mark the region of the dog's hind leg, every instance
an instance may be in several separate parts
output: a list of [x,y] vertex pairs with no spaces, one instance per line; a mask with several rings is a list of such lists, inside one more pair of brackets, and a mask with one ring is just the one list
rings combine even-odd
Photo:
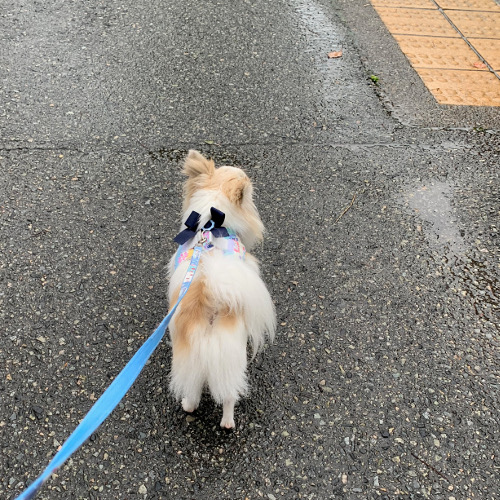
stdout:
[[191,413],[197,409],[201,398],[201,387],[198,395],[193,396],[192,394],[190,397],[186,397],[182,398],[182,402],[181,402],[183,410],[188,413]]
[[197,409],[200,401],[202,392],[206,379],[204,364],[203,359],[200,355],[202,348],[199,344],[198,337],[203,335],[203,332],[194,332],[189,337],[189,343],[183,343],[178,331],[172,330],[172,363],[170,381],[170,387],[178,399],[182,399],[182,407],[184,411],[190,413]]
[[224,400],[223,405],[223,415],[220,424],[221,428],[231,429],[235,427],[234,417],[234,413],[235,399],[233,398],[229,398]]
[[182,407],[184,411],[190,413],[197,409],[200,401],[205,380],[203,371],[200,366],[199,360],[190,353],[183,353],[179,354],[174,352],[172,367],[170,387],[179,399],[182,399]]
[[220,316],[214,324],[207,346],[206,354],[207,358],[207,383],[211,394],[215,401],[223,404],[223,416],[220,423],[221,427],[230,429],[235,427],[234,416],[234,406],[240,395],[246,394],[247,388],[246,374],[247,360],[247,354],[246,349],[247,337],[243,320],[240,316],[232,313]]
[[[192,284],[175,315],[170,327],[172,342],[172,363],[170,387],[178,399],[182,399],[182,408],[187,412],[191,413],[198,407],[206,380],[206,364],[204,360],[204,341],[209,325],[209,318],[212,310],[210,297],[207,293],[205,283],[202,278]],[[172,296],[171,306],[178,296],[178,292]]]

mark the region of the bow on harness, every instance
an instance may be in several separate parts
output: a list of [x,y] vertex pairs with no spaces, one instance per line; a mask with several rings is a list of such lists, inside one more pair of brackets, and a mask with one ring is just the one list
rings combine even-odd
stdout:
[[[226,228],[222,226],[226,215],[221,211],[211,206],[211,218],[202,229],[210,231],[214,237],[228,237],[229,234]],[[180,232],[173,240],[180,245],[182,245],[191,239],[196,236],[198,229],[200,214],[193,210],[184,224],[185,224],[187,228]]]

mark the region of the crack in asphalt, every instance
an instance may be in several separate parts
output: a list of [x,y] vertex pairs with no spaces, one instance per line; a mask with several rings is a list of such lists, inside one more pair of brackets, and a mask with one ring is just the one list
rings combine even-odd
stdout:
[[[393,142],[389,143],[377,142],[369,143],[365,142],[335,143],[324,143],[290,139],[282,142],[270,141],[253,142],[231,143],[225,143],[222,149],[236,149],[244,147],[266,147],[282,145],[315,147],[316,148],[343,148],[347,149],[364,148],[388,148],[433,150],[437,152],[445,152],[451,149],[460,150],[470,150],[472,146],[468,144],[450,144],[446,146],[430,143],[419,144],[411,143],[401,143]],[[0,153],[21,152],[37,151],[44,152],[50,151],[54,152],[65,151],[85,154],[89,154],[110,152],[122,154],[130,154],[137,151],[137,147],[128,149],[124,148],[118,148],[111,146],[107,148],[96,148],[92,146],[83,149],[79,148],[63,146],[58,146],[50,147],[33,145],[29,147],[10,147],[0,146]],[[195,148],[202,145],[191,142],[187,143],[178,142],[175,146],[162,146],[156,149],[151,150],[140,144],[149,153],[161,156],[161,152],[187,150],[191,148]]]

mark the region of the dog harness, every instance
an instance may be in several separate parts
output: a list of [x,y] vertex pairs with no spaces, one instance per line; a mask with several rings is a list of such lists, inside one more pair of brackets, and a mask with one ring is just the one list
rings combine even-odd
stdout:
[[[183,262],[191,259],[193,252],[193,238],[200,233],[203,248],[209,251],[215,248],[222,250],[224,256],[236,256],[242,260],[245,260],[246,249],[233,230],[221,226],[225,217],[224,213],[213,207],[211,209],[211,220],[198,231],[199,220],[200,216],[197,212],[193,211],[185,222],[187,228],[179,233],[173,240],[180,244],[175,256],[174,265],[175,269]],[[214,238],[217,238],[217,245],[213,244]]]

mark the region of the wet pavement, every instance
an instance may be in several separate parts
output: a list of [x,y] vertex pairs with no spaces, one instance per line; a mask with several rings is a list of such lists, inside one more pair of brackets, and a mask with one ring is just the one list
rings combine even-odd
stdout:
[[[236,432],[226,433],[218,428],[219,411],[207,396],[194,416],[186,415],[167,392],[170,348],[164,341],[117,410],[44,488],[37,498],[322,499],[495,499],[498,489],[500,363],[499,248],[500,206],[498,108],[440,106],[435,102],[367,1],[307,2],[300,0],[268,2],[91,2],[7,2],[0,18],[2,83],[0,93],[0,313],[4,330],[0,342],[0,497],[11,498],[36,477],[86,412],[166,313],[166,266],[173,251],[181,199],[180,163],[189,148],[198,148],[220,163],[242,165],[254,181],[267,236],[257,254],[276,305],[279,325],[277,339],[250,367],[251,394],[236,407]],[[342,50],[342,58],[327,59],[328,52]]]

